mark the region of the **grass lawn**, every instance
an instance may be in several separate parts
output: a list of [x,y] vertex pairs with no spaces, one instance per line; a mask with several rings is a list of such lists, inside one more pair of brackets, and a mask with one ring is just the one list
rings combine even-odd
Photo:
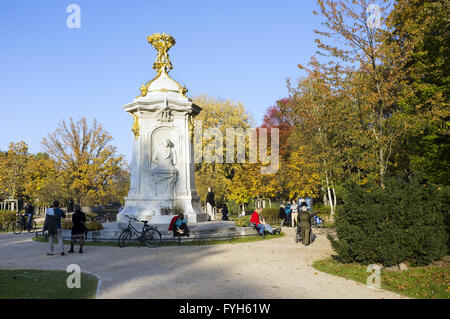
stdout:
[[[450,299],[450,269],[447,263],[422,267],[410,267],[407,271],[399,272],[395,272],[381,271],[381,288],[412,298],[425,299]],[[320,260],[313,263],[312,266],[318,270],[324,272],[349,279],[366,284],[368,273],[366,273],[367,266],[352,263],[350,264],[343,264],[333,259],[329,258],[330,259]]]
[[30,270],[0,270],[0,299],[84,299],[95,298],[98,280],[95,276],[83,273],[81,275],[81,288],[77,288],[69,289],[66,284],[66,280],[70,274],[64,271]]
[[[254,236],[242,237],[229,240],[228,239],[222,240],[208,240],[184,241],[182,240],[179,244],[176,240],[170,241],[162,241],[160,246],[190,246],[207,245],[211,245],[233,243],[242,243],[249,242],[266,240],[284,237],[286,233],[282,232],[280,235],[274,235],[266,234],[264,239],[257,235]],[[98,242],[86,241],[85,244],[87,246],[118,246],[118,240],[107,242]],[[39,242],[46,243],[49,241],[45,237],[39,236],[41,237],[33,237],[32,241],[33,240]],[[127,246],[147,247],[143,243],[135,242],[131,242]],[[70,240],[64,240],[64,245],[70,245]],[[78,246],[78,241],[75,246],[75,250]],[[57,239],[55,239],[54,243],[57,243]]]

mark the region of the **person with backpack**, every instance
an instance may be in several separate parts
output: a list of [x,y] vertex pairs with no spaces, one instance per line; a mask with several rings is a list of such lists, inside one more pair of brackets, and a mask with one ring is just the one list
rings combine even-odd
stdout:
[[49,245],[47,255],[54,255],[54,238],[57,237],[58,239],[58,249],[61,256],[65,255],[64,251],[64,247],[62,235],[61,219],[66,217],[64,211],[59,208],[59,201],[54,201],[52,206],[47,210],[44,225],[44,231],[47,230],[49,237]]

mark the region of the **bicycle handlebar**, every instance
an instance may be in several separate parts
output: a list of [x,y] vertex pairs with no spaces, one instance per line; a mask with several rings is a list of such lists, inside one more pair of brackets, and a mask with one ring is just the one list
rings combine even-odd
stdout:
[[137,219],[133,217],[128,216],[130,215],[126,215],[124,216],[130,219],[130,220],[134,220],[138,222],[142,222]]

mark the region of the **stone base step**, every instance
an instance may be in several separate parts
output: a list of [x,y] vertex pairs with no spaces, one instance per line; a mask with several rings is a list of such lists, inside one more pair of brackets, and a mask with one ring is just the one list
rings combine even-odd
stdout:
[[[196,224],[188,225],[190,232],[190,237],[182,236],[182,241],[207,240],[234,238],[257,235],[257,232],[251,227],[238,227],[233,222],[219,221],[215,221],[211,222],[204,222]],[[115,223],[104,223],[104,230],[89,232],[87,236],[88,241],[109,242],[114,241],[118,239],[123,230]],[[178,240],[173,236],[173,232],[168,230],[168,225],[151,225],[156,227],[161,232],[162,240],[167,241]],[[71,235],[71,230],[63,230],[63,238],[70,239]],[[133,225],[138,231],[142,231],[142,224]]]

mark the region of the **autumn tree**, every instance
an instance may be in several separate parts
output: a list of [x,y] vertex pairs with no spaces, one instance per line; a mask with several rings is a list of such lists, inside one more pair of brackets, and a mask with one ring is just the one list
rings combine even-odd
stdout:
[[[204,110],[194,119],[201,124],[203,134],[210,130],[215,130],[223,136],[222,147],[223,152],[222,163],[215,162],[209,163],[205,159],[200,163],[195,164],[196,187],[199,193],[201,200],[205,200],[208,186],[212,186],[214,189],[216,201],[221,202],[229,199],[229,194],[232,181],[241,164],[236,162],[236,153],[233,157],[233,163],[227,163],[226,158],[227,147],[226,140],[227,129],[241,129],[244,131],[250,127],[252,121],[250,116],[246,111],[242,103],[229,100],[221,100],[205,95],[199,95],[192,100]],[[194,152],[198,154],[202,154],[208,144],[215,143],[215,137],[205,133],[200,143],[194,143]]]
[[39,153],[35,155],[30,154],[24,174],[25,179],[24,186],[24,194],[31,202],[34,206],[50,206],[54,200],[58,200],[61,202],[67,201],[67,195],[61,185],[64,184],[64,178],[59,170],[56,162],[45,153]]
[[[293,155],[288,166],[296,169],[292,172],[300,178],[298,170],[303,167],[301,174],[304,188],[315,192],[308,194],[318,196],[317,190],[322,185],[326,185],[326,193],[330,207],[330,211],[333,215],[336,204],[336,191],[334,186],[336,179],[342,176],[342,152],[349,148],[337,143],[342,134],[351,129],[348,125],[348,117],[344,109],[345,105],[342,94],[338,97],[332,91],[329,86],[319,72],[310,71],[308,77],[300,81],[295,89],[289,85],[293,102],[295,106],[290,112],[292,116],[300,119],[295,128],[291,137],[291,142],[293,150]],[[307,195],[303,189],[303,195]]]
[[22,197],[24,191],[25,177],[24,173],[27,166],[29,156],[27,144],[22,141],[17,143],[10,143],[7,151],[0,154],[0,196],[4,198],[11,198],[18,199]]
[[321,69],[332,90],[345,90],[350,93],[354,102],[354,107],[361,115],[359,119],[363,124],[364,132],[371,140],[370,147],[366,152],[373,152],[377,167],[376,177],[382,186],[391,158],[393,145],[398,137],[398,125],[393,117],[397,109],[394,91],[396,90],[394,75],[397,70],[388,65],[382,63],[386,54],[383,39],[385,30],[384,21],[389,9],[388,1],[379,1],[375,3],[365,0],[344,1],[318,0],[319,12],[314,13],[324,18],[324,30],[315,30],[319,37],[316,41],[321,59],[312,61],[313,67]]
[[123,163],[123,157],[116,155],[116,148],[110,144],[112,138],[95,119],[90,126],[84,117],[75,123],[71,118],[67,124],[64,120],[59,122],[56,130],[43,139],[42,144],[45,150],[57,163],[59,169],[63,177],[63,184],[61,185],[66,191],[68,198],[73,198],[77,204],[84,205],[92,204],[100,202],[106,195],[120,170]]

